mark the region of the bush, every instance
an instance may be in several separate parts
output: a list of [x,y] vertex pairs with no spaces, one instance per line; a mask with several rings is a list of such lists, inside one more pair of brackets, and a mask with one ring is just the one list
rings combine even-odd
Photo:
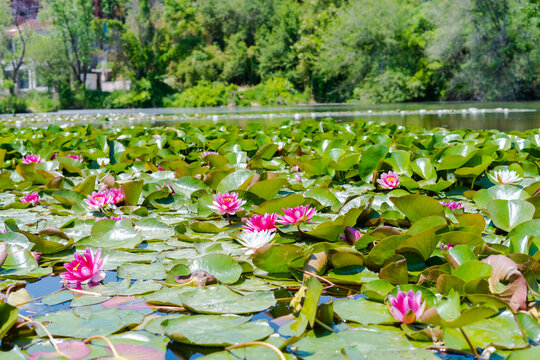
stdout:
[[421,96],[424,89],[421,82],[414,78],[400,72],[388,71],[373,78],[367,78],[358,86],[354,89],[352,97],[348,102],[359,101],[363,103],[391,103],[404,102],[414,100]]
[[54,98],[52,94],[48,93],[44,93],[35,91],[29,91],[25,96],[27,99],[28,106],[28,110],[35,113],[44,112],[51,112],[56,111],[60,109],[60,101]]
[[0,98],[0,114],[11,114],[18,113],[27,112],[27,106],[26,101],[23,97],[8,95],[10,96],[5,96]]
[[124,108],[133,108],[140,107],[149,100],[149,93],[145,91],[140,92],[120,90],[116,90],[111,93],[107,93],[107,96],[104,100],[102,104],[102,108],[111,108],[115,109]]
[[207,81],[200,81],[197,85],[171,97],[165,99],[164,104],[170,107],[207,107],[216,106],[237,105],[239,101],[238,94],[238,87],[233,84],[227,84],[220,82],[215,82],[211,83]]
[[308,89],[303,94],[297,91],[292,83],[286,79],[282,78],[272,78],[261,83],[252,88],[248,89],[242,93],[243,99],[247,102],[254,102],[260,105],[292,105],[300,103],[305,103],[309,102]]

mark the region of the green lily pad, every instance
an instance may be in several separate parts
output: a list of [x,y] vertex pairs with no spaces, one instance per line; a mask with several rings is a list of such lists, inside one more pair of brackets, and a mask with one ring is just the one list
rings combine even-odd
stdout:
[[230,315],[226,316],[212,315],[195,315],[165,320],[161,324],[167,335],[176,341],[187,344],[193,344],[201,346],[214,346],[218,347],[264,339],[274,332],[267,322],[262,320],[250,321],[251,317]]
[[[85,338],[96,335],[102,335],[106,336],[111,334],[126,327],[138,325],[143,320],[143,315],[134,310],[123,310],[115,308],[111,309],[104,309],[100,311],[91,313],[87,318],[83,318],[76,315],[71,311],[63,310],[43,316],[37,317],[36,320],[46,324],[47,330],[53,335],[58,336],[78,338]],[[39,327],[35,327],[37,334],[42,337],[46,336],[45,332]]]
[[365,325],[370,324],[391,323],[395,321],[384,304],[374,302],[363,299],[358,299],[354,300],[346,299],[347,300],[336,301],[334,304],[334,312],[343,320],[353,321]]
[[535,207],[527,201],[521,200],[493,200],[487,204],[487,210],[494,224],[499,228],[506,231],[510,231],[518,225],[527,221],[532,220],[535,211]]
[[129,220],[125,219],[120,221],[110,220],[103,220],[96,222],[92,228],[90,237],[83,239],[76,243],[76,247],[91,246],[95,248],[114,249],[133,249],[142,242],[142,234],[133,227],[132,223]]
[[232,291],[226,287],[222,286],[215,286],[206,288],[199,288],[191,291],[183,292],[180,296],[180,303],[194,312],[206,314],[245,314],[263,311],[275,305],[276,301],[272,292],[258,292],[241,295]]

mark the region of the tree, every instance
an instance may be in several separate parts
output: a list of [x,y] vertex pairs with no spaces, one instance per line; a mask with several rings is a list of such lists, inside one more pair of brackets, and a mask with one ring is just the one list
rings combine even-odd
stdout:
[[35,66],[36,74],[39,74],[41,79],[50,89],[54,89],[57,93],[61,94],[70,88],[70,78],[71,72],[70,65],[66,57],[57,55],[63,53],[64,49],[63,44],[57,41],[57,37],[49,32],[35,34],[28,47],[28,60]]
[[431,57],[439,61],[445,66],[441,69],[448,81],[446,99],[500,100],[504,99],[513,100],[540,97],[540,56],[538,45],[540,34],[538,0],[476,0],[456,1],[441,0],[434,3],[433,16],[438,26],[428,49]]
[[341,7],[322,39],[323,43],[316,70],[325,83],[326,100],[343,101],[352,98],[367,102],[396,102],[429,99],[434,80],[431,69],[437,65],[426,61],[425,52],[427,37],[432,26],[423,14],[420,0],[403,1],[399,0],[354,0],[349,5]]
[[162,100],[171,88],[164,82],[169,62],[168,53],[169,44],[163,20],[163,10],[161,2],[154,0],[133,0],[131,4],[121,41],[121,58],[128,69],[132,81],[131,88],[137,94],[139,105],[149,105],[156,106],[161,105]]
[[0,0],[0,66],[3,73],[4,81],[9,80],[9,86],[10,94],[14,95],[16,90],[19,78],[19,72],[24,63],[24,59],[26,54],[27,45],[32,35],[32,30],[30,26],[20,24],[21,20],[15,10],[10,5],[9,0]]
[[98,32],[95,19],[93,15],[93,0],[45,0],[45,8],[42,12],[42,21],[51,23],[53,27],[51,33],[62,46],[62,54],[65,58],[72,72],[75,80],[83,89],[86,83],[87,75],[91,69],[91,65],[97,46]]

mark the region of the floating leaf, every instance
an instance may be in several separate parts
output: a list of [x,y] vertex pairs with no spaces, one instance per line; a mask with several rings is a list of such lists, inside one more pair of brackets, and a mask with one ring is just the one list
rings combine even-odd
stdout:
[[263,311],[275,305],[276,301],[272,292],[259,292],[243,295],[236,293],[223,286],[213,286],[215,287],[201,288],[186,292],[183,292],[180,296],[180,303],[191,310],[198,313],[211,314],[242,314],[253,313]]
[[249,321],[251,317],[228,315],[230,316],[206,315],[195,315],[166,320],[161,324],[167,335],[176,341],[188,344],[195,344],[201,346],[227,346],[233,344],[242,343],[259,340],[265,338],[274,332],[266,321],[259,320],[253,321]]

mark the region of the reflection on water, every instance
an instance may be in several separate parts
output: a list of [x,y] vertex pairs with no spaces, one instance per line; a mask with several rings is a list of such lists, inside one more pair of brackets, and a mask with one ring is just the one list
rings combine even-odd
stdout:
[[237,124],[242,127],[252,123],[262,123],[266,125],[278,125],[284,120],[301,121],[306,118],[319,119],[329,117],[342,121],[354,121],[358,120],[390,122],[405,126],[429,128],[443,127],[454,128],[491,129],[524,131],[530,129],[540,128],[540,102],[500,102],[496,103],[417,103],[374,105],[339,104],[331,105],[314,105],[283,107],[212,108],[179,108],[104,110],[75,110],[44,114],[29,114],[13,116],[0,116],[5,125],[21,127],[30,126],[41,127],[53,123],[66,126],[71,125],[92,123],[99,127],[107,128],[138,125],[151,126],[169,126],[179,122],[189,122],[200,125],[222,122]]

